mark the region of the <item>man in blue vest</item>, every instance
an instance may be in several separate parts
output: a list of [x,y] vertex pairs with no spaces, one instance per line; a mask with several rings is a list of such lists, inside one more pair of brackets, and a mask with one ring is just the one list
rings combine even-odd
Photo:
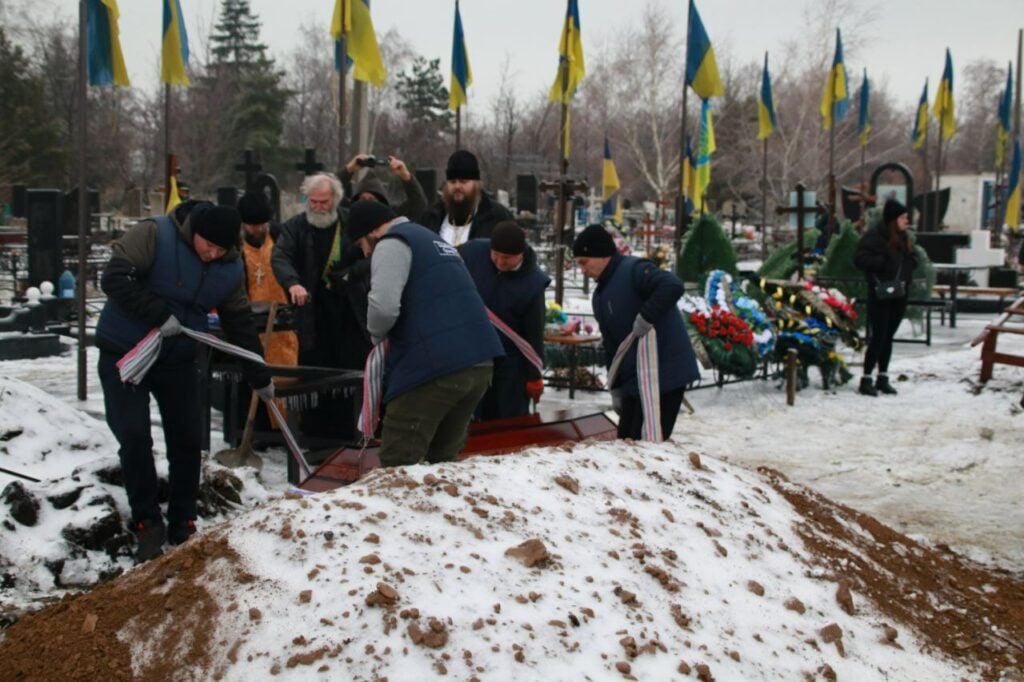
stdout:
[[349,238],[372,260],[367,326],[375,345],[386,338],[390,344],[385,366],[384,419],[379,455],[382,466],[412,465],[424,459],[432,463],[453,460],[464,445],[471,416],[491,381],[493,360],[503,355],[501,343],[487,316],[484,305],[457,250],[430,230],[396,215],[389,206],[373,201],[356,201],[350,208]]
[[[538,268],[535,252],[528,246],[523,229],[513,221],[504,221],[495,226],[489,239],[475,239],[464,244],[459,250],[486,306],[515,332],[532,346],[539,356],[543,357],[543,340],[545,317],[545,291],[551,279]],[[529,401],[539,401],[544,388],[540,370],[530,363],[516,345],[503,334],[499,334],[506,356],[495,360],[492,384],[480,403],[477,414],[480,419],[488,420],[529,414]]]
[[[696,359],[676,303],[684,291],[683,283],[674,275],[648,260],[619,254],[611,236],[602,225],[590,225],[577,236],[573,245],[573,254],[582,271],[597,283],[593,296],[593,311],[601,331],[608,365],[630,331],[641,337],[655,329],[657,337],[658,367],[662,435],[665,439],[671,435],[682,401],[685,387],[700,378]],[[609,387],[619,416],[618,437],[640,439],[644,417],[641,403],[637,367],[637,347],[635,343],[623,360],[614,386]]]
[[[141,562],[160,555],[165,540],[176,546],[195,533],[196,505],[201,469],[202,418],[195,342],[180,333],[184,327],[205,332],[209,313],[216,308],[223,332],[230,342],[261,355],[261,349],[247,298],[242,264],[237,247],[241,222],[237,209],[191,200],[176,207],[169,215],[137,223],[112,245],[112,255],[100,282],[108,297],[96,329],[96,345],[100,351],[98,371],[104,393],[106,421],[119,444],[119,456],[137,542],[136,559]],[[116,362],[156,327],[164,338],[156,361],[138,386],[122,384]],[[150,424],[150,394],[156,399],[164,432],[169,475],[167,526],[161,514]],[[241,367],[250,386],[265,399],[273,398],[274,388],[267,367],[246,361]]]

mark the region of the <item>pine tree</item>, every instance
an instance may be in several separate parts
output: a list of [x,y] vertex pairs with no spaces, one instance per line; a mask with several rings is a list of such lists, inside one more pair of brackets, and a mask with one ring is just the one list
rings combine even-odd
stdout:
[[440,59],[427,60],[422,57],[417,57],[411,66],[411,73],[402,72],[398,75],[396,87],[400,98],[399,108],[404,111],[413,124],[422,124],[444,130],[450,129],[452,124],[452,115],[448,108],[449,93],[440,69]]
[[687,234],[686,241],[682,249],[677,267],[677,275],[685,281],[695,282],[700,281],[706,273],[715,270],[723,270],[736,277],[738,276],[737,257],[733,246],[718,222],[711,214],[704,214]]
[[210,38],[213,44],[212,51],[216,64],[232,66],[258,64],[265,62],[267,46],[259,41],[260,22],[252,13],[249,0],[223,0],[220,17]]

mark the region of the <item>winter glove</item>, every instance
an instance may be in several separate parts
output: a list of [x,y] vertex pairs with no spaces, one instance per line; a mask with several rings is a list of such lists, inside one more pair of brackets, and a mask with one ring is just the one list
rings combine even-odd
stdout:
[[172,314],[168,318],[159,328],[161,337],[169,337],[182,333],[183,328],[179,320]]
[[275,391],[274,383],[271,381],[261,388],[254,389],[254,393],[260,397],[265,402],[269,402],[274,399]]
[[637,314],[633,326],[632,331],[635,336],[639,338],[644,336],[655,326],[650,322],[643,318],[641,314]]
[[544,383],[543,379],[537,379],[535,380],[527,381],[525,384],[525,393],[535,402],[539,402],[544,390]]

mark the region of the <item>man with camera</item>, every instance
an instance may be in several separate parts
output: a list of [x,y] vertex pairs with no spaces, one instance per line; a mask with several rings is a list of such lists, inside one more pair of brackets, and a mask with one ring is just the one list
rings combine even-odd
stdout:
[[458,150],[449,157],[446,169],[446,182],[443,188],[441,199],[425,212],[421,224],[437,233],[448,243],[457,247],[472,239],[489,238],[494,227],[500,222],[513,219],[511,213],[483,190],[480,179],[480,170],[477,158],[470,151]]
[[[340,178],[347,196],[351,196],[351,201],[366,200],[376,201],[391,206],[395,213],[415,221],[419,220],[428,205],[424,190],[402,160],[390,155],[385,158],[380,158],[364,154],[357,154],[346,164]],[[402,203],[392,206],[385,190],[385,185],[373,170],[378,167],[387,167],[402,183],[406,198]],[[362,169],[366,169],[353,190],[352,183],[354,177]]]

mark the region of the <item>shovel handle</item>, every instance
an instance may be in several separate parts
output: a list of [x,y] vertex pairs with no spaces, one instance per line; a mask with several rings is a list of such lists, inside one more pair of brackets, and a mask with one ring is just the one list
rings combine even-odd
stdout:
[[[253,391],[251,398],[246,421],[240,446],[241,450],[248,450],[251,446],[255,416],[259,402],[259,396]],[[276,317],[277,302],[271,302],[270,305],[262,344],[265,357],[270,341],[270,337]]]

